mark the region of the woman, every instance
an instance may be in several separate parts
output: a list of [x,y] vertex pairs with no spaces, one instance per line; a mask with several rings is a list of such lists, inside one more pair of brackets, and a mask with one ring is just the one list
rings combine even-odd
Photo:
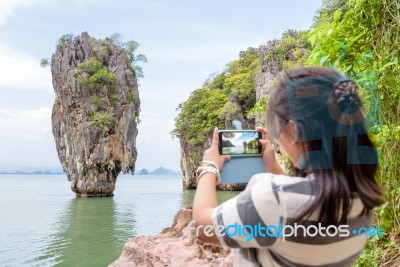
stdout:
[[[193,219],[197,226],[213,226],[212,235],[200,229],[199,238],[205,242],[220,243],[224,246],[234,248],[234,266],[351,266],[361,251],[367,239],[366,233],[359,229],[371,227],[372,213],[374,208],[383,203],[380,189],[375,180],[377,165],[377,153],[366,131],[357,84],[332,69],[319,67],[305,67],[286,71],[281,75],[271,92],[266,114],[267,128],[257,128],[263,135],[263,151],[262,156],[265,167],[265,173],[254,175],[243,192],[218,206],[216,194],[216,185],[220,171],[228,157],[220,155],[218,151],[218,129],[214,130],[211,148],[205,151],[202,164],[199,168],[198,184],[193,204]],[[300,170],[298,177],[288,177],[277,161],[271,139],[275,139],[279,143],[280,147]],[[217,227],[223,228],[225,235],[215,235]],[[245,226],[246,230],[240,233],[239,226]],[[255,225],[263,231],[256,230]]]

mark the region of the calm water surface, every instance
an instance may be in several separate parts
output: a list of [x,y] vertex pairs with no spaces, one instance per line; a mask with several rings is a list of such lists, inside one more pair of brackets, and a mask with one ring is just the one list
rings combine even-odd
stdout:
[[[173,217],[179,208],[192,202],[195,190],[182,190],[181,176],[161,176],[119,175],[116,186],[115,196],[111,198],[76,198],[70,189],[69,184],[65,175],[24,175],[0,174],[0,266],[106,266],[120,255],[123,244],[133,236],[158,234],[163,228],[171,225]],[[218,192],[218,197],[220,202],[230,198],[238,193],[232,192]]]

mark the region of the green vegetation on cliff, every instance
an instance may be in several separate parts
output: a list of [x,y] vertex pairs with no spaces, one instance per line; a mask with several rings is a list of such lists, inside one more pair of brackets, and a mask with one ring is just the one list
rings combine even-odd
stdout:
[[227,103],[228,99],[227,95],[220,90],[210,90],[206,88],[200,88],[193,92],[188,100],[181,105],[181,112],[176,120],[176,127],[174,131],[174,134],[182,136],[192,144],[197,145],[202,144],[207,138],[214,127],[217,126],[221,127],[225,124],[221,117],[222,111],[225,104]]
[[276,44],[272,50],[262,54],[263,61],[267,63],[268,62],[273,62],[278,65],[279,69],[285,69],[293,67],[297,67],[305,65],[308,65],[308,59],[311,51],[311,47],[310,43],[308,39],[308,31],[302,31],[288,30],[283,33],[281,39],[275,40]]
[[[143,54],[138,53],[139,43],[133,40],[122,42],[122,34],[116,33],[103,40],[94,40],[96,45],[92,47],[89,54],[90,58],[85,61],[78,64],[74,74],[77,83],[77,87],[81,90],[85,89],[89,89],[91,97],[91,103],[98,109],[91,112],[89,118],[89,126],[100,126],[106,128],[110,125],[113,114],[113,107],[120,101],[120,97],[115,90],[118,85],[118,78],[115,72],[110,71],[108,67],[104,65],[104,59],[111,54],[111,45],[120,46],[126,54],[127,60],[135,72],[137,78],[144,77],[142,68],[138,62],[147,62],[147,57]],[[66,43],[70,42],[74,39],[74,34],[65,34],[60,37],[57,46],[59,47]],[[128,91],[128,101],[133,102],[138,97],[134,91]],[[40,67],[47,67],[50,63],[49,58],[42,58],[40,61]],[[141,121],[137,116],[136,122]]]
[[[187,139],[191,145],[201,145],[209,136],[215,126],[225,128],[225,121],[227,117],[238,112],[247,116],[250,110],[255,104],[256,92],[254,80],[255,76],[259,70],[259,63],[257,49],[253,48],[249,48],[245,51],[241,51],[238,59],[228,63],[225,69],[220,73],[213,76],[206,80],[202,87],[194,91],[191,95],[188,100],[183,103],[179,106],[180,113],[176,119],[173,135]],[[235,105],[231,101],[227,101],[231,98],[235,99]]]
[[[115,93],[115,88],[118,82],[118,78],[116,74],[110,71],[104,67],[103,63],[93,56],[88,60],[78,65],[78,69],[81,69],[76,74],[77,79],[79,87],[82,88],[88,87],[92,95],[91,103],[99,108],[100,107],[113,106],[119,101],[119,97]],[[99,126],[106,127],[110,124],[112,117],[112,113],[109,111],[102,112],[98,111],[93,111],[89,118],[89,126]],[[108,97],[108,101],[98,96],[100,91],[106,90]]]
[[103,66],[103,63],[99,61],[96,57],[91,57],[89,60],[82,63],[77,66],[89,75],[89,77],[86,77],[83,72],[78,75],[78,79],[80,86],[89,86],[90,89],[95,92],[105,88],[112,91],[115,87],[117,82],[117,78],[116,74],[111,72]]
[[111,39],[113,43],[123,48],[125,48],[124,49],[128,56],[129,62],[131,63],[132,67],[135,71],[138,78],[142,78],[144,77],[142,68],[139,64],[139,62],[141,62],[146,63],[148,60],[146,55],[137,52],[138,49],[140,45],[139,43],[133,40],[130,40],[126,42],[123,42],[123,37],[122,35],[118,33],[114,33],[108,38]]
[[325,1],[325,5],[310,32],[309,39],[312,45],[312,51],[309,60],[310,64],[316,64],[334,67],[356,80],[366,90],[377,87],[377,98],[368,92],[370,101],[378,99],[378,103],[369,103],[371,113],[371,104],[379,105],[380,121],[377,113],[369,123],[374,132],[373,137],[380,153],[380,165],[378,179],[384,190],[386,203],[377,210],[374,224],[382,227],[385,234],[383,238],[370,238],[364,251],[357,261],[356,266],[380,266],[385,263],[389,266],[398,266],[400,262],[400,251],[399,247],[400,239],[400,140],[400,68],[398,64],[400,49],[400,13],[397,0],[333,0]]

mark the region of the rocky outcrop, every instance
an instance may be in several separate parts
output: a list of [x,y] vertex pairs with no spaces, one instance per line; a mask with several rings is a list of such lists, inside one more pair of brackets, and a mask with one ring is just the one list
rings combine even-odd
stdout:
[[109,265],[109,267],[118,267],[151,266],[155,267],[160,266],[173,266],[177,267],[184,266],[216,266],[225,267],[232,266],[233,255],[231,251],[223,249],[220,245],[205,244],[200,241],[192,234],[189,237],[187,226],[192,218],[192,207],[188,206],[180,209],[174,218],[172,226],[164,229],[160,234],[153,236],[147,236],[137,237],[130,240],[125,244],[121,255],[116,261]]
[[[259,47],[258,52],[260,67],[260,71],[255,75],[254,82],[256,87],[255,100],[258,101],[264,98],[267,102],[268,95],[279,72],[288,67],[301,66],[309,56],[310,50],[310,45],[305,34],[301,32],[293,30],[288,30],[283,34],[281,39],[274,39]],[[181,167],[183,175],[183,188],[196,188],[195,175],[195,171],[199,165],[205,149],[209,147],[209,139],[202,144],[194,146],[182,137],[178,136],[180,140],[181,150]],[[237,120],[241,122],[243,129],[254,129],[255,125],[265,126],[265,118],[264,114],[254,115],[249,114],[243,111],[243,105],[244,99],[238,100],[235,94],[229,94],[229,100],[225,107],[225,114],[223,114],[225,129],[234,129],[232,121]],[[239,190],[243,189],[245,185],[241,184],[219,184],[217,189],[230,190]],[[255,96],[251,95],[248,99]]]
[[256,87],[256,100],[260,99],[264,96],[268,94],[272,87],[274,81],[279,73],[284,69],[288,67],[301,66],[303,58],[308,58],[310,46],[307,39],[303,40],[302,33],[294,30],[288,30],[283,35],[281,39],[276,39],[268,41],[265,45],[261,45],[258,50],[259,54],[260,70],[255,79]]
[[112,196],[117,176],[121,172],[133,172],[137,155],[136,147],[137,123],[140,110],[140,104],[136,76],[124,49],[113,43],[110,39],[102,40],[97,40],[91,37],[85,32],[74,38],[64,39],[58,46],[51,60],[51,69],[55,94],[55,101],[52,114],[52,129],[59,158],[70,182],[71,188],[78,196]]
[[[302,57],[307,57],[310,48],[307,40],[303,40],[300,32],[293,30],[288,30],[284,34],[281,39],[276,39],[268,41],[265,45],[260,45],[259,50],[260,72],[255,76],[256,92],[256,100],[258,101],[264,97],[268,97],[269,93],[273,86],[274,81],[280,72],[285,69],[285,64],[291,67],[302,65]],[[281,165],[284,166],[287,171],[288,175],[296,176],[299,174],[300,170],[295,167],[293,163],[289,163],[284,158],[280,152],[279,144],[274,144],[277,151],[277,158]],[[256,125],[261,125],[265,126],[266,123],[264,114],[255,117],[256,121]]]
[[[273,39],[275,40],[268,41],[266,45],[261,45],[259,48],[260,72],[256,75],[255,79],[256,89],[256,99],[257,101],[269,94],[270,91],[273,85],[273,82],[276,78],[278,74],[282,69],[282,60],[274,59],[276,60],[271,60],[267,55],[272,54],[272,51],[282,42],[279,40]],[[265,116],[256,116],[256,125],[265,125]]]
[[208,141],[201,146],[197,146],[191,145],[189,141],[183,138],[179,138],[180,144],[180,165],[182,172],[182,184],[184,189],[191,189],[196,188],[196,170],[199,165],[202,158],[204,150],[208,147]]
[[[203,156],[204,151],[210,146],[210,139],[205,141],[200,145],[191,145],[189,141],[182,137],[179,137],[180,145],[180,164],[182,172],[183,180],[183,188],[188,189],[193,189],[197,187],[196,180],[196,170],[200,164]],[[247,119],[242,112],[239,104],[237,99],[234,95],[230,95],[226,110],[225,119],[225,129],[234,129],[233,120],[240,121],[242,129],[254,129],[254,118]],[[247,184],[231,184],[217,183],[217,190],[225,190],[229,191],[238,190],[243,190]]]

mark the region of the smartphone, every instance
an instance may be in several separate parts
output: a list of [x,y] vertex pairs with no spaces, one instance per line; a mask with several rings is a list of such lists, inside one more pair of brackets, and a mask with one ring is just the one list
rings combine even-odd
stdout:
[[219,152],[221,155],[242,156],[260,155],[262,150],[262,146],[259,141],[262,137],[261,132],[254,130],[219,130]]

